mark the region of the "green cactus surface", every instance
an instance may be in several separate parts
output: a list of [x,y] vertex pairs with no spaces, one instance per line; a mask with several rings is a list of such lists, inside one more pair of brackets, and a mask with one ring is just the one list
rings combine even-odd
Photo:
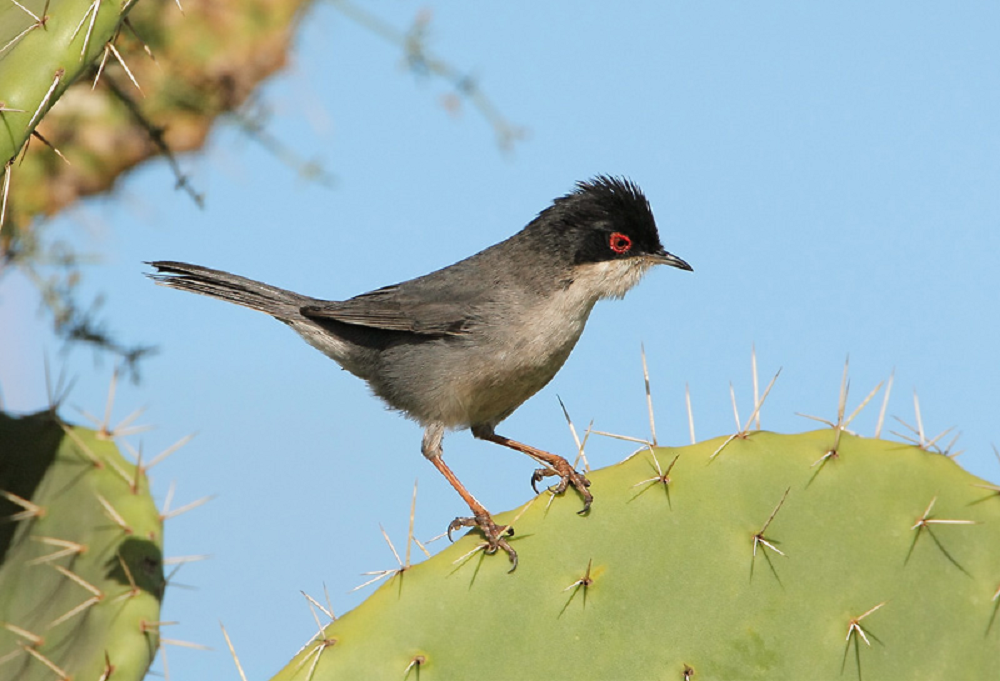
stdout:
[[309,642],[274,680],[383,679],[708,679],[1000,679],[1000,490],[967,473],[946,456],[898,442],[860,438],[832,428],[792,436],[759,431],[685,447],[644,449],[624,462],[590,474],[595,502],[588,517],[578,517],[579,499],[539,496],[525,509],[498,515],[497,521],[515,524],[520,565],[509,575],[507,557],[475,551],[482,539],[473,531],[428,561],[398,572],[363,604],[339,618]]
[[6,681],[99,680],[121,681],[143,679],[159,646],[158,622],[164,583],[162,567],[162,520],[152,500],[144,471],[123,459],[115,446],[97,431],[63,425],[51,411],[20,418],[0,414],[0,515],[7,519],[0,532],[0,677]]
[[0,158],[6,163],[13,159],[26,142],[42,117],[68,87],[106,53],[106,46],[117,33],[131,6],[132,2],[83,0],[7,0],[0,4],[0,122]]

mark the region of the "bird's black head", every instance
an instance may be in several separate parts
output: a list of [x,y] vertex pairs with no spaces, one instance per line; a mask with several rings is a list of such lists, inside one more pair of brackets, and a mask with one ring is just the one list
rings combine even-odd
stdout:
[[604,176],[599,176],[588,181],[579,182],[574,191],[555,200],[528,228],[547,232],[559,245],[559,250],[572,260],[573,266],[620,260],[642,260],[649,265],[662,263],[688,270],[692,269],[686,262],[666,252],[660,241],[655,221],[648,201],[637,185],[627,179]]

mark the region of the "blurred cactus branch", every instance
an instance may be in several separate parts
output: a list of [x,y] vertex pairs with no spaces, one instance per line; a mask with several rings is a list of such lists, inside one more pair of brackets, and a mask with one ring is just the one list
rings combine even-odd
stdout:
[[84,257],[69,245],[61,241],[41,243],[30,238],[18,242],[14,248],[4,253],[0,265],[0,277],[15,260],[18,269],[39,293],[42,307],[52,318],[54,334],[64,343],[64,350],[76,345],[90,346],[99,355],[110,354],[117,358],[115,363],[134,381],[138,381],[140,360],[156,351],[154,346],[138,344],[130,345],[121,341],[99,314],[104,301],[103,296],[96,296],[88,302],[83,301],[77,288],[81,280],[81,265],[93,264],[96,259]]
[[315,182],[327,188],[333,188],[337,182],[335,176],[324,168],[320,162],[314,159],[304,159],[293,149],[267,130],[267,124],[270,117],[270,108],[255,95],[245,106],[230,113],[229,117],[236,127],[249,138],[260,145],[288,168],[296,172],[301,178]]
[[205,202],[203,194],[197,191],[191,183],[189,178],[182,170],[173,151],[167,141],[164,134],[165,128],[154,123],[143,111],[139,103],[123,88],[116,81],[114,77],[105,74],[100,81],[125,107],[131,115],[133,120],[148,136],[150,142],[154,145],[158,152],[167,162],[176,179],[175,188],[184,190],[199,208],[204,208]]
[[361,6],[347,0],[327,0],[337,9],[363,27],[401,49],[407,66],[413,72],[419,75],[431,75],[442,79],[452,87],[456,95],[468,101],[484,118],[493,130],[499,147],[506,151],[526,136],[526,129],[510,122],[491,99],[482,91],[475,77],[464,73],[448,62],[431,54],[427,44],[427,37],[430,14],[427,10],[419,13],[409,29],[403,32]]

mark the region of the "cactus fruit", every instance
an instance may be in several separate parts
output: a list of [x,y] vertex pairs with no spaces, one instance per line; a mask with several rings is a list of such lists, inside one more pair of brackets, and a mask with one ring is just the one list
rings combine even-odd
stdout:
[[366,601],[325,628],[275,677],[275,681],[375,678],[398,679],[473,678],[672,679],[885,679],[1000,678],[1000,490],[963,471],[948,457],[906,444],[854,436],[839,427],[795,435],[754,431],[685,447],[643,449],[624,462],[590,474],[596,501],[588,518],[577,517],[578,499],[539,497],[522,510],[497,516],[497,522],[513,523],[518,533],[511,539],[522,559],[517,571],[508,575],[505,557],[484,555],[475,531],[424,563],[399,571]]
[[0,526],[0,678],[10,681],[109,680],[143,679],[159,646],[158,621],[164,583],[162,564],[162,520],[153,502],[144,470],[125,461],[115,446],[97,431],[63,425],[51,411],[20,418],[0,415],[0,515],[12,521]]

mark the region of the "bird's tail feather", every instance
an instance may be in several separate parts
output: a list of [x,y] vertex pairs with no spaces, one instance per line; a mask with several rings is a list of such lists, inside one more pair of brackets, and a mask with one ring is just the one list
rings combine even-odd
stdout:
[[311,298],[240,276],[217,270],[175,261],[157,261],[146,263],[157,269],[156,273],[147,275],[159,284],[173,288],[206,295],[263,312],[283,320],[288,320],[299,316],[299,309],[304,305],[314,301]]

